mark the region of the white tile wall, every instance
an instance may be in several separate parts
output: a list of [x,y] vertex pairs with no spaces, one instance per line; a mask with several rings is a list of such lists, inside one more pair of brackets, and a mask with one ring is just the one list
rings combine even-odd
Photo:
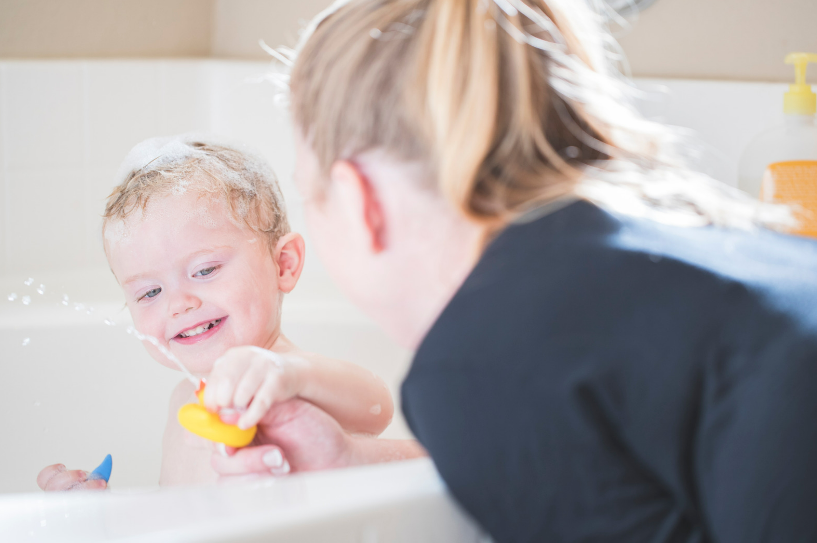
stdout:
[[201,62],[193,63],[186,61],[161,61],[158,66],[159,112],[157,134],[169,135],[190,132],[205,132],[211,130],[211,118],[209,90],[211,70],[209,64]]
[[[274,103],[274,90],[268,83],[256,81],[270,68],[266,62],[159,60],[149,61],[0,61],[0,271],[0,275],[30,274],[71,269],[96,269],[106,266],[99,235],[100,216],[120,161],[134,144],[148,137],[192,131],[211,131],[244,140],[266,156],[277,173],[288,204],[293,229],[306,233],[301,210],[291,179],[294,164],[289,118]],[[710,149],[706,157],[709,169],[723,180],[735,184],[739,152],[753,135],[779,116],[784,85],[774,84],[645,80],[638,83],[652,88],[665,86],[671,97],[649,105],[649,113],[670,123],[695,129]],[[309,244],[305,277],[324,274]]]
[[82,167],[83,153],[83,130],[84,126],[82,72],[80,64],[65,62],[11,62],[4,65],[3,105],[4,137],[7,171],[28,171],[43,168]]
[[118,164],[133,146],[142,140],[159,134],[159,122],[162,97],[158,74],[158,63],[147,61],[110,61],[84,64],[86,113],[87,129],[85,136],[85,151],[89,163]]
[[771,124],[783,121],[783,95],[788,89],[788,85],[779,83],[756,83],[678,80],[654,80],[644,79],[637,82],[641,87],[652,90],[662,89],[666,94],[657,102],[648,103],[645,114],[672,125],[691,128],[695,131],[703,152],[701,168],[714,177],[737,187],[737,168],[742,150],[758,133]]
[[84,266],[83,227],[83,194],[81,189],[84,181],[84,171],[80,168],[49,168],[23,171],[6,171],[5,177],[8,202],[5,231],[7,267],[7,273],[25,273],[31,270],[75,269]]

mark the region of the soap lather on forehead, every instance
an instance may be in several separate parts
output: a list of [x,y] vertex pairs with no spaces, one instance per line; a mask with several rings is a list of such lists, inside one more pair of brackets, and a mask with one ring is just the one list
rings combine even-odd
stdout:
[[[187,213],[204,227],[213,228],[218,222],[213,213],[227,211],[227,217],[239,227],[247,227],[264,236],[272,248],[281,236],[290,231],[282,195],[273,172],[267,164],[244,146],[210,136],[184,134],[179,136],[149,139],[134,147],[124,161],[117,176],[118,185],[109,197],[104,216],[103,231],[106,244],[123,241],[129,236],[129,222],[135,218],[142,220],[167,214],[172,208],[159,200],[182,197],[191,191],[203,201]],[[217,200],[227,208],[217,211],[214,207]]]

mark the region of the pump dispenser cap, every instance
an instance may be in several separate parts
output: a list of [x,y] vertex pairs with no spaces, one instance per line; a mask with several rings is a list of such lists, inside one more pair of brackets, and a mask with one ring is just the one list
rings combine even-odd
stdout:
[[785,63],[794,65],[796,79],[794,84],[790,85],[789,90],[784,97],[784,113],[792,115],[814,115],[817,111],[817,95],[812,91],[811,86],[806,83],[806,74],[808,62],[817,63],[817,54],[802,53],[798,52],[788,54],[785,59]]

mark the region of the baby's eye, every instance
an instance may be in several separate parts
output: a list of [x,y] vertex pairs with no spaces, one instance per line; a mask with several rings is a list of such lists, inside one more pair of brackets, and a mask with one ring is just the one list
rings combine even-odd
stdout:
[[148,298],[152,298],[156,296],[160,293],[162,289],[159,287],[157,287],[146,292],[140,299],[147,297]]
[[210,274],[214,271],[215,271],[217,267],[216,266],[212,266],[201,270],[195,273],[194,276],[205,276]]

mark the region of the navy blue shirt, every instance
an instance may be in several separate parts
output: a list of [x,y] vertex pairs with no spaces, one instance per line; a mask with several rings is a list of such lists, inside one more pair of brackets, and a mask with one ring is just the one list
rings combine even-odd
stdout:
[[585,202],[577,202],[528,223],[511,225],[495,239],[423,341],[402,388],[403,408],[411,429],[430,454],[452,494],[498,542],[706,542],[729,543],[817,541],[817,242],[803,238],[711,228],[682,228],[611,214]]

